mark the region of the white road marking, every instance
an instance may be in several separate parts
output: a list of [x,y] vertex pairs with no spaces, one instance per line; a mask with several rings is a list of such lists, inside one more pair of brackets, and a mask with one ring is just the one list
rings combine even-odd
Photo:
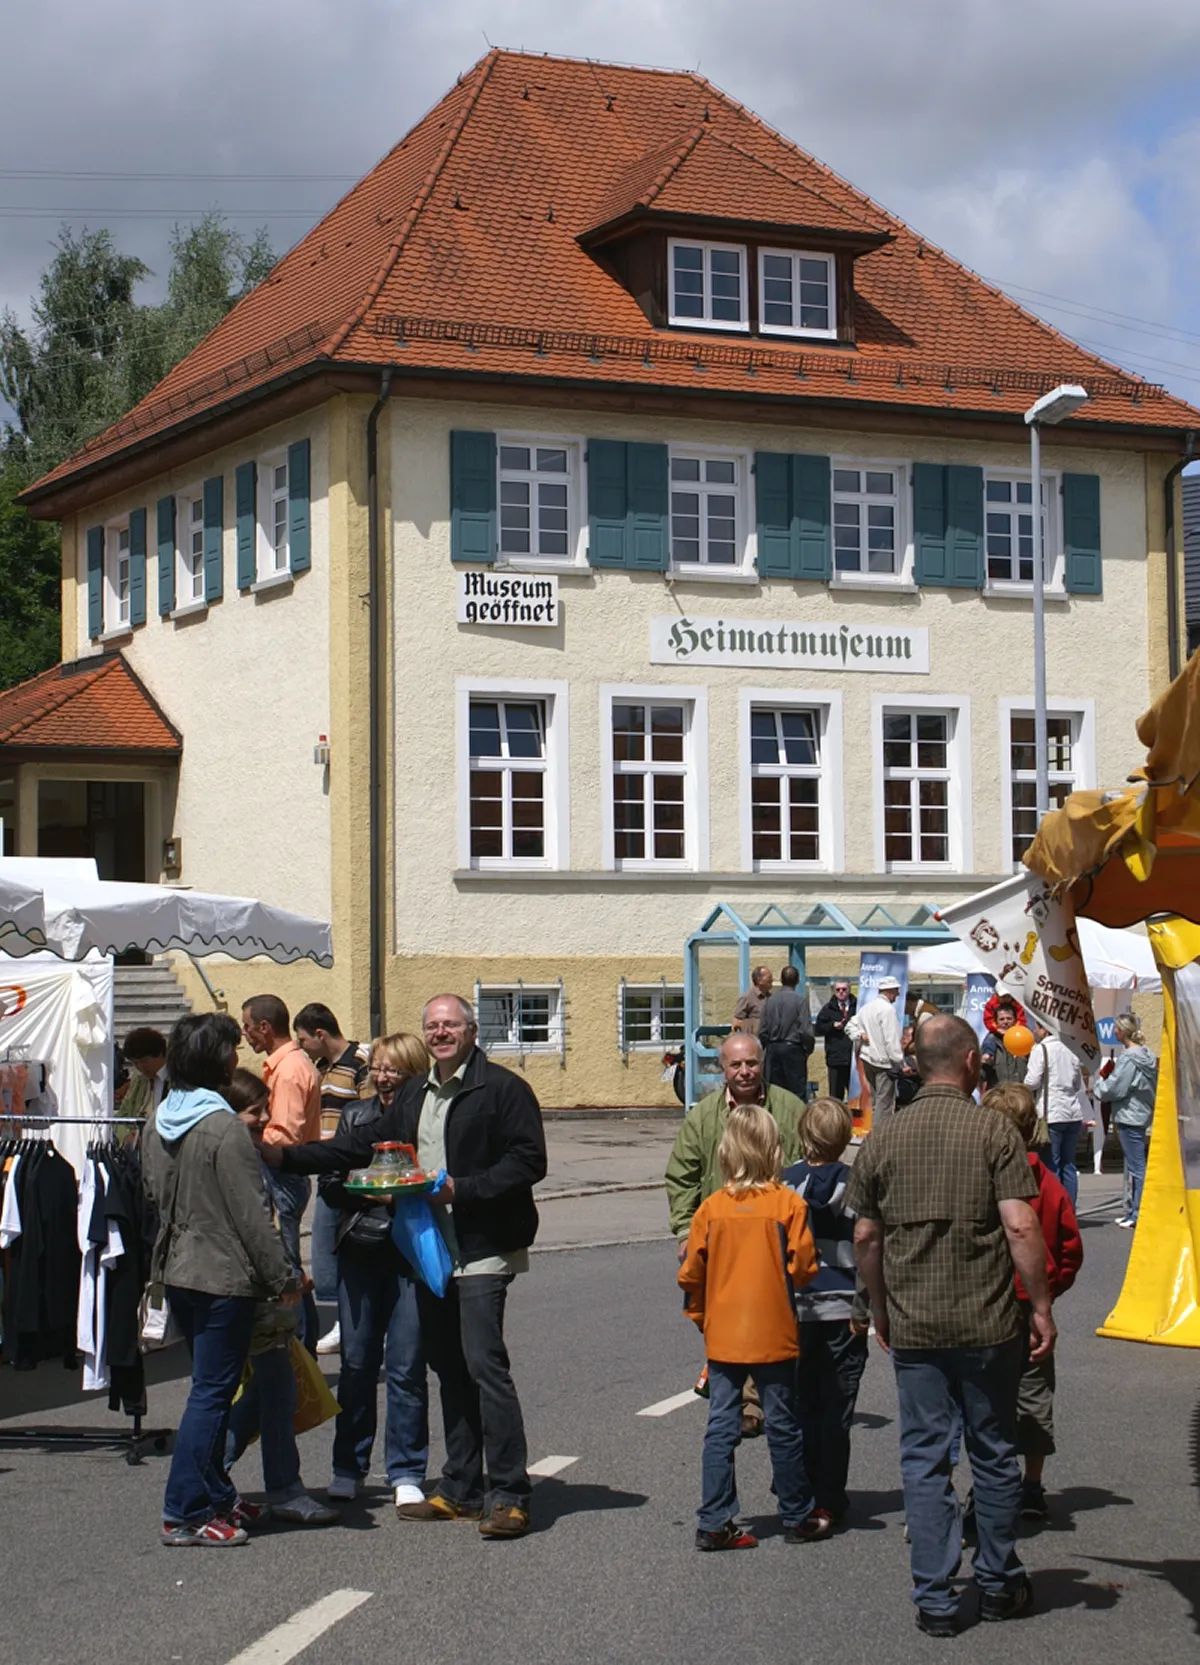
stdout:
[[637,1412],[637,1416],[659,1418],[667,1415],[683,1407],[689,1403],[700,1403],[700,1398],[691,1388],[669,1398],[651,1405]]
[[542,1478],[553,1477],[579,1461],[579,1457],[573,1456],[552,1455],[543,1458],[528,1466],[528,1473],[531,1478]]
[[295,1658],[322,1634],[369,1599],[373,1592],[344,1589],[335,1591],[278,1625],[229,1661],[229,1665],[285,1665]]

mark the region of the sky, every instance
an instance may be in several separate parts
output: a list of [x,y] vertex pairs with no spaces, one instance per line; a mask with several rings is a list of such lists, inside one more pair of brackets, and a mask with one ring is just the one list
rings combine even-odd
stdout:
[[102,0],[43,0],[19,8],[6,20],[7,82],[0,105],[0,301],[24,320],[59,224],[109,226],[120,249],[140,255],[155,272],[143,296],[160,294],[171,227],[215,206],[248,235],[262,223],[282,253],[491,45],[698,70],[919,231],[1086,346],[1200,406],[1200,5],[1171,0],[743,0],[390,0]]

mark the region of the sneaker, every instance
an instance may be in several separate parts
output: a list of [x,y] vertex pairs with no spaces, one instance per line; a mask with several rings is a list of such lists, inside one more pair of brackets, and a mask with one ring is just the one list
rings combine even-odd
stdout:
[[249,1531],[264,1525],[271,1517],[272,1511],[269,1505],[257,1505],[239,1497],[225,1518],[235,1527]]
[[1018,1580],[1002,1593],[985,1592],[981,1597],[980,1618],[983,1622],[1000,1622],[1025,1617],[1032,1613],[1034,1606],[1034,1591],[1028,1575],[1023,1573]]
[[274,1520],[290,1524],[315,1527],[336,1524],[340,1518],[338,1510],[321,1503],[305,1490],[271,1506]]
[[483,1514],[482,1503],[457,1503],[436,1492],[421,1501],[408,1503],[397,1506],[397,1517],[403,1520],[424,1523],[447,1521],[459,1521],[480,1522]]
[[489,1538],[515,1538],[523,1536],[529,1532],[531,1524],[529,1511],[518,1506],[497,1503],[479,1525],[480,1534]]
[[230,1521],[219,1517],[214,1517],[207,1522],[191,1525],[163,1522],[161,1541],[165,1547],[232,1547],[248,1543],[248,1534],[243,1528],[234,1526]]
[[921,1632],[935,1639],[951,1639],[960,1635],[961,1625],[956,1613],[932,1613],[918,1608],[916,1616],[916,1626]]
[[1130,1218],[1120,1218],[1113,1222],[1117,1227],[1128,1229],[1132,1229],[1136,1226],[1136,1221]]
[[1020,1509],[1020,1517],[1029,1520],[1045,1520],[1049,1518],[1049,1512],[1045,1490],[1039,1482],[1023,1481]]
[[786,1526],[783,1530],[782,1536],[785,1543],[794,1544],[805,1544],[815,1542],[831,1535],[834,1529],[834,1522],[832,1514],[828,1509],[819,1508],[812,1511],[805,1521],[798,1525]]
[[325,1489],[327,1497],[340,1501],[351,1501],[358,1496],[362,1486],[362,1482],[358,1477],[336,1474]]
[[758,1541],[752,1533],[731,1521],[716,1531],[697,1530],[695,1537],[695,1546],[698,1551],[709,1552],[738,1549],[747,1549],[757,1547]]
[[408,1504],[421,1503],[425,1501],[425,1493],[421,1487],[412,1483],[397,1483],[394,1488],[394,1503],[397,1508]]
[[340,1325],[335,1322],[333,1328],[324,1336],[319,1339],[316,1345],[316,1352],[319,1356],[339,1353],[341,1348],[340,1331]]

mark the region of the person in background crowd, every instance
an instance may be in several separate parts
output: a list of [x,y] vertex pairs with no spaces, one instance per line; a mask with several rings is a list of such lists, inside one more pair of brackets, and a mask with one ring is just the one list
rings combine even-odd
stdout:
[[795,1296],[800,1339],[796,1387],[806,1466],[812,1486],[816,1515],[825,1518],[830,1530],[844,1519],[850,1508],[846,1487],[849,1467],[851,1428],[859,1387],[867,1358],[869,1320],[865,1300],[857,1299],[853,1244],[855,1215],[846,1206],[846,1188],[851,1169],[840,1159],[854,1132],[850,1109],[832,1098],[817,1098],[806,1110],[800,1126],[805,1159],[784,1169],[781,1179],[806,1202],[818,1259],[817,1275]]
[[1085,1089],[1080,1064],[1061,1040],[1041,1025],[1036,1024],[1037,1043],[1029,1057],[1025,1082],[1048,1125],[1050,1138],[1049,1164],[1052,1172],[1064,1187],[1073,1205],[1077,1202],[1078,1178],[1076,1164],[1076,1153],[1084,1122],[1092,1117],[1092,1108]]
[[[1033,1152],[1037,1116],[1032,1095],[1023,1084],[1013,1083],[989,1090],[981,1101],[983,1109],[994,1110],[1011,1120],[1024,1142],[1039,1192],[1031,1204],[1038,1219],[1046,1249],[1046,1270],[1052,1302],[1072,1286],[1083,1262],[1083,1247],[1075,1212],[1064,1189]],[[1022,1518],[1045,1521],[1049,1515],[1043,1480],[1045,1459],[1056,1451],[1053,1417],[1053,1397],[1055,1389],[1055,1360],[1052,1353],[1025,1364],[1018,1391],[1016,1452],[1026,1460],[1020,1508]],[[1015,1277],[1015,1291],[1027,1324],[1030,1310],[1028,1298],[1018,1273]]]
[[895,1006],[900,992],[900,983],[895,977],[885,976],[879,980],[877,997],[858,1010],[855,1020],[861,1037],[859,1049],[859,1064],[871,1094],[873,1124],[893,1114],[896,1104],[896,1083],[905,1063]]
[[[329,1136],[336,1130],[342,1109],[359,1098],[369,1074],[367,1048],[342,1036],[337,1019],[326,1005],[310,1002],[292,1020],[295,1039],[317,1069],[320,1080],[320,1104],[323,1136]],[[335,1241],[337,1214],[318,1194],[314,1203],[310,1251],[315,1300],[322,1302],[336,1301],[338,1280]],[[316,1345],[318,1355],[338,1353],[341,1340],[337,1320],[329,1331]]]
[[734,1453],[740,1437],[739,1416],[744,1386],[752,1369],[763,1403],[773,1482],[786,1543],[803,1544],[829,1534],[830,1520],[814,1511],[793,1392],[799,1340],[791,1292],[810,1283],[818,1269],[805,1203],[779,1181],[782,1158],[778,1124],[764,1108],[747,1104],[730,1110],[717,1153],[723,1185],[702,1203],[691,1222],[678,1281],[684,1292],[686,1313],[703,1332],[710,1384],[709,1411],[702,1466],[702,1498],[695,1541],[697,1550],[708,1551],[756,1547],[756,1537],[738,1524]]
[[123,1044],[123,1055],[132,1072],[129,1087],[122,1101],[122,1116],[145,1118],[152,1110],[157,1109],[167,1089],[166,1055],[168,1043],[162,1033],[150,1028],[135,1028],[128,1033]]
[[[856,1211],[855,1249],[880,1344],[892,1352],[899,1402],[901,1467],[918,1629],[931,1636],[951,1638],[960,1630],[953,1581],[961,1556],[961,1514],[952,1483],[951,1449],[960,1425],[973,1472],[978,1540],[973,1566],[985,1623],[1018,1618],[1033,1609],[1033,1589],[1015,1550],[1022,1477],[1015,1444],[1017,1387],[1024,1365],[1049,1355],[1055,1338],[1044,1246],[1033,1207],[1038,1188],[1016,1129],[995,1111],[981,1111],[971,1096],[979,1080],[979,1042],[969,1023],[943,1015],[922,1024],[915,1041],[924,1086],[910,1107],[874,1130],[859,1151],[847,1190],[846,1205]],[[1014,1264],[1031,1303],[1027,1323],[1018,1308],[1013,1280]]]
[[1159,1066],[1146,1045],[1135,1014],[1126,1012],[1115,1019],[1114,1028],[1122,1049],[1119,1058],[1106,1060],[1093,1087],[1096,1098],[1110,1105],[1122,1150],[1129,1207],[1114,1224],[1131,1230],[1137,1223],[1146,1170],[1147,1139],[1153,1118]]
[[[424,1523],[478,1519],[480,1534],[490,1538],[516,1538],[530,1531],[530,1483],[523,1417],[511,1374],[503,1330],[507,1292],[514,1276],[527,1270],[538,1219],[532,1188],[546,1173],[545,1139],[538,1101],[523,1079],[489,1061],[478,1046],[474,1008],[459,995],[447,994],[430,999],[423,1012],[423,1040],[434,1061],[428,1076],[407,1081],[377,1126],[363,1133],[357,1127],[322,1143],[263,1150],[286,1171],[342,1173],[369,1163],[374,1142],[398,1140],[413,1145],[425,1172],[447,1171],[437,1214],[454,1270],[443,1299],[418,1287],[422,1335],[428,1361],[439,1378],[447,1455],[438,1489],[422,1502],[403,1503],[396,1512],[402,1520]],[[483,1517],[485,1449],[492,1507]]]
[[939,1015],[939,1007],[920,997],[914,992],[907,992],[904,1007],[907,1025],[915,1030],[931,1017]]
[[[354,1499],[369,1475],[377,1424],[380,1368],[385,1375],[385,1460],[387,1480],[397,1507],[423,1502],[428,1455],[428,1399],[415,1274],[392,1240],[390,1207],[366,1202],[346,1191],[343,1176],[325,1173],[318,1181],[321,1198],[334,1213],[342,1364],[336,1395],[341,1409],[335,1425],[330,1498]],[[431,1061],[422,1041],[413,1034],[400,1033],[373,1041],[369,1060],[374,1096],[344,1103],[335,1134],[373,1138],[404,1082],[428,1076]]]
[[828,1077],[829,1097],[841,1101],[847,1100],[849,1091],[853,1047],[846,1033],[846,1026],[857,1010],[857,1000],[850,990],[849,980],[840,978],[835,981],[831,997],[821,1008],[815,1021],[815,1035],[823,1037]]
[[895,1080],[895,1109],[902,1109],[914,1099],[922,1084],[917,1070],[915,1046],[915,1027],[907,1021],[901,1030],[901,1047],[904,1058],[904,1068]]
[[757,1035],[763,1004],[770,995],[773,984],[773,977],[770,969],[760,965],[751,972],[751,988],[740,996],[733,1012],[732,1031]]
[[1010,995],[1002,995],[996,1001],[993,1016],[993,1026],[986,1032],[981,1045],[981,1068],[984,1085],[989,1089],[997,1086],[1024,1082],[1028,1068],[1028,1055],[1013,1055],[1004,1044],[1004,1037],[1018,1022],[1019,1005]]
[[237,1520],[238,1497],[223,1462],[229,1413],[249,1352],[257,1302],[270,1296],[299,1301],[299,1283],[263,1205],[261,1164],[249,1134],[222,1095],[236,1068],[240,1033],[233,1018],[216,1013],[184,1016],[173,1028],[167,1055],[171,1091],[148,1120],[143,1142],[143,1179],[161,1220],[152,1258],[151,1283],[165,1285],[171,1313],[183,1332],[192,1360],[192,1379],[187,1404],[177,1432],[165,1491],[162,1542],[169,1547],[229,1547],[246,1543],[246,1530]]
[[[255,996],[242,1007],[242,1033],[253,1051],[264,1056],[263,1077],[269,1090],[270,1116],[263,1133],[263,1148],[302,1144],[320,1137],[320,1091],[318,1075],[311,1061],[291,1037],[289,1012],[283,1001],[273,994]],[[277,1216],[281,1240],[292,1267],[304,1278],[300,1246],[300,1224],[311,1197],[311,1180],[298,1174],[269,1171],[268,1185]],[[310,1291],[306,1290],[302,1305],[303,1322],[300,1339],[314,1352],[318,1334],[317,1307]]]
[[[802,1156],[799,1127],[804,1108],[800,1100],[780,1086],[764,1084],[762,1046],[754,1035],[733,1033],[724,1038],[718,1057],[725,1082],[694,1105],[680,1126],[665,1173],[670,1227],[678,1242],[679,1261],[684,1260],[691,1221],[703,1201],[723,1185],[718,1155],[728,1113],[741,1105],[760,1105],[769,1111],[779,1127],[784,1162],[791,1164]],[[748,1380],[743,1391],[742,1436],[753,1437],[762,1433],[762,1412],[752,1380]]]
[[805,1103],[807,1096],[807,1062],[815,1044],[809,1001],[797,992],[800,979],[799,969],[789,964],[780,971],[780,986],[768,996],[761,1009],[758,1038],[764,1052],[764,1077],[769,1084],[781,1086]]
[[1011,1006],[1015,1013],[1015,1023],[1025,1026],[1029,1021],[1023,1006],[1008,993],[996,990],[984,1005],[983,1017],[985,1029],[991,1034],[997,1030],[997,1014],[1002,1006]]
[[[297,1328],[296,1306],[272,1299],[257,1302],[248,1360],[249,1377],[231,1409],[225,1443],[225,1468],[230,1470],[254,1438],[258,1435],[266,1504],[264,1508],[239,1499],[236,1514],[237,1524],[251,1528],[269,1520],[308,1526],[335,1525],[339,1513],[315,1499],[303,1485],[294,1425],[298,1394],[290,1347]],[[246,1069],[238,1069],[222,1092],[258,1148],[268,1116],[268,1092],[261,1078]],[[262,1194],[262,1209],[269,1211],[265,1185]]]

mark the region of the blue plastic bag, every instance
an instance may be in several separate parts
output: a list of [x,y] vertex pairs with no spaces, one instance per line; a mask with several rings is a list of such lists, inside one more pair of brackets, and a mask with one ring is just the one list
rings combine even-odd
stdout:
[[397,1248],[431,1292],[440,1298],[444,1297],[452,1271],[452,1262],[445,1240],[436,1220],[427,1196],[435,1194],[440,1185],[431,1193],[410,1197],[396,1196],[391,1234]]

